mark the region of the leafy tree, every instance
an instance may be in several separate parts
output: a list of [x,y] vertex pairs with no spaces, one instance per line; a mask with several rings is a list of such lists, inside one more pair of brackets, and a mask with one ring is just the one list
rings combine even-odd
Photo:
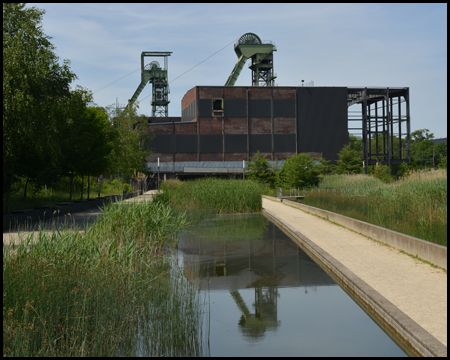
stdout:
[[60,136],[59,141],[61,145],[62,154],[59,166],[61,170],[62,175],[70,177],[70,199],[72,199],[73,189],[73,180],[75,176],[82,176],[82,187],[83,189],[84,176],[97,176],[103,173],[109,167],[110,155],[113,149],[114,142],[117,138],[117,131],[113,130],[109,122],[106,112],[94,107],[87,107],[92,104],[92,93],[88,90],[78,86],[75,90],[71,91],[71,97],[67,101],[65,109],[66,111],[60,125]]
[[356,150],[360,152],[362,157],[363,146],[362,139],[360,136],[356,136],[351,134],[349,136],[349,145],[352,150]]
[[6,211],[9,212],[9,202],[11,190],[15,175],[30,175],[27,171],[27,166],[32,158],[46,164],[51,167],[57,163],[60,152],[59,144],[54,140],[57,132],[61,101],[69,95],[69,85],[76,76],[69,69],[69,61],[65,60],[61,66],[58,62],[59,58],[54,53],[54,47],[48,39],[52,39],[43,33],[41,22],[44,11],[35,7],[25,8],[25,4],[11,3],[3,3],[3,180],[3,193],[7,192]]
[[409,165],[409,169],[431,168],[433,165],[433,149],[434,151],[434,163],[436,167],[438,167],[443,157],[447,156],[447,143],[443,143],[435,144],[430,140],[434,138],[434,133],[430,133],[428,129],[420,129],[411,133],[412,140],[411,141],[411,164]]
[[259,150],[254,158],[250,158],[250,162],[248,164],[248,168],[250,171],[247,175],[248,179],[253,179],[257,181],[268,185],[273,188],[275,183],[276,175],[271,166],[266,158],[267,155],[262,156]]
[[274,182],[275,187],[283,187],[286,183],[286,169],[283,165],[279,170],[279,171],[276,172],[275,183]]
[[414,142],[420,142],[426,140],[430,140],[434,138],[434,134],[433,133],[429,133],[429,130],[427,129],[420,129],[411,133],[411,137]]
[[118,110],[108,107],[110,120],[113,128],[117,132],[117,137],[114,143],[114,147],[110,157],[110,165],[107,171],[112,174],[120,173],[126,178],[131,178],[138,172],[149,174],[146,157],[153,151],[149,147],[152,137],[148,136],[144,133],[148,126],[148,118],[144,116],[137,116],[137,105],[129,106],[125,111]]
[[447,168],[447,156],[443,156],[441,159],[440,164],[439,162],[438,168],[448,169]]
[[85,109],[84,116],[84,125],[87,131],[86,130],[82,152],[83,151],[86,155],[81,155],[82,164],[81,162],[80,173],[83,176],[98,176],[106,172],[110,164],[111,154],[114,147],[114,142],[118,140],[119,135],[117,131],[111,127],[106,111],[102,108],[94,107],[89,107]]
[[330,164],[330,161],[323,158],[319,158],[318,161],[318,163],[316,163],[314,168],[317,173],[318,173],[320,177],[323,177],[323,175],[330,174],[334,168],[334,165]]
[[335,168],[335,172],[339,174],[343,174],[348,173],[348,174],[357,173],[361,173],[362,163],[362,158],[360,153],[356,149],[351,149],[349,145],[345,145],[338,154],[339,160],[337,160],[337,164]]
[[299,187],[317,185],[319,181],[319,177],[317,172],[315,170],[315,165],[313,160],[309,155],[304,153],[299,153],[301,154],[294,155],[287,159],[283,164],[282,169],[285,173],[285,180],[284,184],[291,187]]

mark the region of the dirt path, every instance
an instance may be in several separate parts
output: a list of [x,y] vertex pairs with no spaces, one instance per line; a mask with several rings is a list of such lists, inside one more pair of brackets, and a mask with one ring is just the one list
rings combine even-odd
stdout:
[[263,207],[303,234],[359,277],[386,298],[440,341],[447,347],[447,275],[444,271],[412,258],[391,247],[386,246],[343,227],[334,224],[326,220],[279,202],[263,198]]
[[[78,227],[80,231],[84,231],[86,226],[89,226],[93,224],[101,214],[101,210],[99,208],[95,208],[71,214],[71,213],[58,217],[53,220],[45,221],[34,225],[29,229],[21,231],[15,230],[3,232],[3,243],[8,245],[13,243],[17,244],[30,236],[36,236],[36,235],[40,229],[44,229],[43,231],[51,232],[59,228],[73,228]],[[147,201],[151,201],[158,190],[151,190],[141,195],[123,201],[127,203]]]

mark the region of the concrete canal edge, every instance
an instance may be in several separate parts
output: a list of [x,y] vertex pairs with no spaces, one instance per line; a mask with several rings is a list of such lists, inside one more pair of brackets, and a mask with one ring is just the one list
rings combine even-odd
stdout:
[[49,206],[42,209],[36,209],[18,210],[16,214],[4,215],[3,218],[3,230],[6,231],[14,229],[19,226],[28,226],[37,222],[47,220],[70,213],[75,213],[80,211],[104,206],[107,202],[115,202],[142,195],[143,191],[139,190],[124,195],[120,194],[94,198],[94,199],[80,201],[67,203],[61,203],[58,205]]
[[296,202],[284,199],[279,199],[274,197],[263,195],[263,197],[272,200],[280,201],[286,204],[314,214],[352,230],[395,248],[406,252],[411,255],[430,262],[435,265],[447,270],[447,247],[436,244],[411,236],[407,235],[362,221],[354,219],[338,214]]
[[383,296],[362,280],[337,260],[305,236],[286,223],[271,212],[263,208],[263,213],[285,232],[289,236],[325,271],[340,285],[343,289],[403,350],[410,356],[433,356],[446,357],[448,348]]

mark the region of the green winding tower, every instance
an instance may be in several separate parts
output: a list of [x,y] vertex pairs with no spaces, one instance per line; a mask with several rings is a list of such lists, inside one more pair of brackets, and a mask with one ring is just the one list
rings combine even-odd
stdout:
[[249,67],[252,71],[252,86],[274,86],[274,80],[276,76],[273,71],[273,51],[277,51],[275,45],[270,42],[263,44],[260,38],[255,33],[246,33],[240,37],[234,48],[238,57],[238,61],[225,84],[225,86],[234,86],[235,83],[244,65],[249,58],[251,58],[251,64]]
[[[168,117],[168,106],[169,102],[168,95],[170,91],[168,81],[168,56],[170,56],[172,52],[141,52],[141,82],[137,89],[128,103],[134,103],[148,82],[152,84],[152,99],[151,103],[152,109],[152,117]],[[144,66],[144,57],[164,57],[164,68],[161,68],[160,64],[156,61],[149,63]]]

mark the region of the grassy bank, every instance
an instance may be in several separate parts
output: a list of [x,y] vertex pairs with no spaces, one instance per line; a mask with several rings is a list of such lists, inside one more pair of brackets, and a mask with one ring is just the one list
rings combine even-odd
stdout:
[[202,352],[201,314],[198,288],[187,281],[180,269],[169,257],[177,233],[187,223],[185,214],[175,212],[161,203],[144,202],[131,204],[112,204],[106,207],[103,216],[84,233],[63,231],[50,234],[40,233],[36,243],[24,242],[13,250],[3,245],[3,356],[199,356]]
[[319,185],[320,191],[316,188],[313,192],[309,191],[302,203],[334,212],[432,242],[442,245],[447,247],[447,172],[444,170],[416,172],[407,177],[390,184],[386,184],[370,176],[360,175],[333,175],[325,176]]
[[263,186],[256,182],[249,180],[234,180],[211,178],[206,178],[190,181],[182,182],[178,180],[172,180],[162,183],[161,188],[164,192],[158,196],[157,201],[161,201],[168,204],[173,208],[179,211],[187,211],[192,214],[223,214],[242,213],[257,212],[261,211],[262,207],[261,195],[263,190]]
[[[52,188],[42,188],[38,190],[34,188],[32,184],[27,184],[27,195],[24,199],[25,179],[18,181],[13,185],[10,203],[10,211],[25,209],[35,209],[40,206],[55,205],[62,202],[69,202],[70,196],[69,192],[70,184],[68,178],[64,178]],[[119,182],[119,187],[116,179],[112,180],[103,180],[100,187],[100,195],[104,196],[116,194],[122,194],[124,188],[129,192],[134,191],[133,187],[126,183]],[[74,180],[74,189],[71,201],[86,200],[88,191],[87,178],[84,179],[83,188],[83,199],[81,199],[81,194],[82,182],[79,177]],[[90,198],[96,198],[98,195],[98,185],[95,178],[91,177],[90,182]],[[3,214],[6,215],[6,196],[3,197]]]

